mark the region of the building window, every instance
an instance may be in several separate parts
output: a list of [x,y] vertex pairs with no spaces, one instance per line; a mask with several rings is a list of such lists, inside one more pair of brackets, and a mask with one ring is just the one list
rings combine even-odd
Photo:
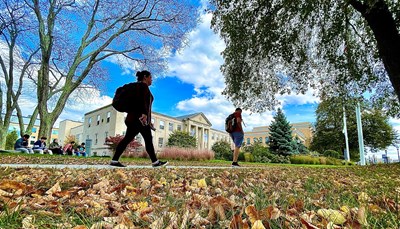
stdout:
[[173,128],[174,124],[173,123],[169,123],[169,131],[173,131]]
[[217,135],[216,138],[217,142],[219,139],[219,135]]
[[35,127],[32,128],[32,133],[36,133],[37,132],[37,128]]
[[98,134],[96,132],[95,137],[95,145],[97,145],[98,141]]
[[77,134],[75,137],[78,142],[80,141],[80,134]]
[[52,130],[52,134],[54,135],[58,135],[58,130]]
[[36,142],[33,140],[31,140],[30,143],[32,145]]
[[182,130],[182,126],[181,125],[177,125],[177,130],[180,131]]
[[247,138],[247,142],[246,140],[248,146],[250,143],[250,138]]
[[90,116],[88,119],[88,127],[91,127],[92,119]]
[[97,115],[97,125],[101,124],[100,123],[100,115]]
[[159,138],[158,141],[158,147],[161,148],[163,147],[163,138]]
[[107,139],[108,135],[108,131],[106,131],[105,134],[105,139]]
[[164,125],[165,125],[164,121],[160,120],[159,123],[159,129],[163,130],[164,129]]
[[253,142],[255,143],[259,140],[257,138],[253,138]]
[[196,131],[195,128],[191,128],[190,136],[191,134],[191,136],[195,136],[196,135]]
[[151,118],[151,122],[154,126],[155,122],[155,119],[153,118]]
[[267,137],[265,137],[265,142],[266,144],[269,143],[269,138]]
[[109,123],[110,121],[111,112],[107,112],[107,117],[106,122]]
[[262,137],[259,137],[259,142],[262,143]]
[[212,136],[212,140],[216,139],[215,138],[215,134],[213,132]]

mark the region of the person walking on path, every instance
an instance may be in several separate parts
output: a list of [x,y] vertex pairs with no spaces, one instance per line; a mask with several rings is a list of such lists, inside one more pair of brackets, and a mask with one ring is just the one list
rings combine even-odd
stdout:
[[243,142],[244,136],[244,132],[242,126],[242,115],[241,117],[242,109],[240,108],[236,108],[235,112],[233,113],[236,120],[236,125],[235,125],[232,133],[230,133],[230,135],[234,143],[235,147],[233,155],[233,158],[232,167],[240,167],[240,165],[238,163],[238,158],[240,150],[240,148]]
[[152,167],[159,167],[164,166],[169,162],[157,160],[157,158],[152,140],[151,130],[154,129],[151,122],[151,109],[154,98],[152,94],[149,89],[149,87],[152,83],[152,74],[148,71],[144,70],[136,73],[137,81],[135,87],[136,92],[131,92],[136,94],[137,98],[135,99],[136,103],[132,104],[133,108],[132,110],[127,112],[127,116],[125,120],[125,124],[127,127],[126,133],[123,139],[119,143],[116,148],[116,151],[110,163],[111,166],[122,167],[127,167],[118,161],[129,143],[131,142],[138,133],[141,133],[145,142],[145,147],[148,154],[152,162]]
[[28,146],[28,141],[30,137],[30,135],[26,134],[24,136],[19,139],[15,142],[14,148],[16,151],[20,151],[20,152],[33,154],[34,153],[32,149],[29,147]]

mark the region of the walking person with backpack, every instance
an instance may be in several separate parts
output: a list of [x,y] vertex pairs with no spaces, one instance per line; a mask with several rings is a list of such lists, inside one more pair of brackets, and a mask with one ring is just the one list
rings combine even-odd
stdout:
[[145,148],[152,162],[152,167],[160,167],[164,166],[169,162],[163,161],[159,161],[157,158],[152,140],[151,130],[154,129],[151,122],[151,109],[154,98],[148,87],[152,84],[152,75],[148,70],[136,72],[137,82],[124,85],[123,87],[118,88],[114,97],[112,105],[118,111],[123,112],[127,112],[127,116],[125,120],[125,123],[127,127],[126,133],[124,137],[119,143],[116,148],[116,151],[109,165],[119,167],[127,167],[118,161],[119,159],[129,143],[133,140],[138,133],[140,132],[145,142]]
[[240,148],[243,142],[244,136],[244,132],[242,126],[242,115],[241,117],[242,109],[240,108],[236,108],[235,112],[231,114],[226,118],[225,127],[226,131],[231,134],[230,135],[234,143],[235,147],[233,154],[233,158],[232,167],[241,167],[238,163],[238,158],[240,150]]

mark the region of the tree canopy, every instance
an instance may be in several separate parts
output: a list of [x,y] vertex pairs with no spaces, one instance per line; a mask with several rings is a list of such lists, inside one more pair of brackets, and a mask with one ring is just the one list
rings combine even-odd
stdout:
[[[318,106],[316,113],[317,120],[316,120],[314,136],[310,148],[319,152],[322,153],[327,150],[334,150],[340,152],[342,156],[345,148],[345,140],[343,130],[343,107],[345,107],[346,113],[346,121],[350,156],[352,160],[359,160],[359,155],[358,136],[355,109],[354,110],[356,99],[344,101],[341,98],[337,97],[335,98],[324,99]],[[363,133],[364,145],[371,148],[373,150],[381,150],[391,145],[395,137],[395,133],[388,121],[388,117],[379,110],[372,108],[370,104],[365,102],[360,104],[362,113],[361,112],[361,117],[363,129]]]
[[212,26],[225,41],[226,47],[222,54],[225,61],[221,68],[226,82],[226,87],[223,93],[235,103],[255,111],[263,111],[274,108],[278,104],[277,95],[293,92],[302,93],[313,87],[318,94],[334,96],[346,91],[359,96],[366,92],[371,101],[380,104],[393,115],[399,115],[400,85],[400,5],[399,1],[377,0],[330,0],[326,1],[314,0],[284,1],[272,0],[251,1],[247,0],[234,0],[230,1],[212,0],[214,6]]
[[[36,90],[37,106],[32,112],[31,120],[35,121],[38,114],[40,119],[39,136],[49,136],[55,122],[63,110],[72,93],[79,88],[95,88],[106,80],[107,72],[105,66],[101,64],[106,60],[111,60],[115,63],[131,67],[133,71],[147,69],[154,73],[161,73],[165,68],[168,54],[181,48],[185,43],[186,36],[197,23],[198,14],[197,7],[193,2],[185,0],[160,1],[156,0],[129,0],[125,1],[109,0],[80,1],[70,0],[0,0],[0,8],[2,12],[0,19],[0,44],[8,43],[8,54],[0,53],[0,63],[2,72],[6,81],[7,94],[6,103],[7,114],[11,113],[16,109],[19,114],[18,105],[14,105],[20,92],[15,86],[12,78],[13,74],[12,70],[16,65],[9,56],[18,56],[22,63],[28,63],[29,71],[35,73],[26,77],[21,74],[20,81],[30,79],[35,88],[28,88],[32,91]],[[4,132],[8,127],[7,120],[1,120],[4,124],[0,130],[0,139],[5,137]],[[3,98],[0,97],[0,109],[3,109]],[[11,39],[17,36],[21,39]]]

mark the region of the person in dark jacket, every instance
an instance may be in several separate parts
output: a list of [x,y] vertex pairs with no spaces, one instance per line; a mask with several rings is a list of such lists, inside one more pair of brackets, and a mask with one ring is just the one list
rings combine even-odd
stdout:
[[58,139],[53,139],[53,141],[54,142],[50,143],[49,148],[54,154],[58,155],[62,155],[63,153],[62,149],[58,142]]
[[116,148],[116,151],[111,161],[110,165],[120,167],[127,167],[118,161],[119,159],[129,143],[131,142],[138,133],[141,133],[145,142],[145,147],[148,154],[152,162],[152,167],[159,167],[164,166],[169,162],[163,161],[159,161],[157,158],[152,140],[151,130],[154,129],[151,122],[151,109],[152,103],[154,99],[152,94],[149,89],[149,87],[152,83],[152,74],[148,71],[144,70],[136,74],[137,78],[135,94],[137,103],[132,105],[134,109],[128,112],[125,122],[127,128],[126,133],[124,137],[119,143]]
[[30,137],[30,135],[26,134],[21,138],[19,139],[15,142],[14,148],[16,151],[20,151],[20,152],[33,154],[34,153],[32,149],[29,147],[28,146],[28,141]]

